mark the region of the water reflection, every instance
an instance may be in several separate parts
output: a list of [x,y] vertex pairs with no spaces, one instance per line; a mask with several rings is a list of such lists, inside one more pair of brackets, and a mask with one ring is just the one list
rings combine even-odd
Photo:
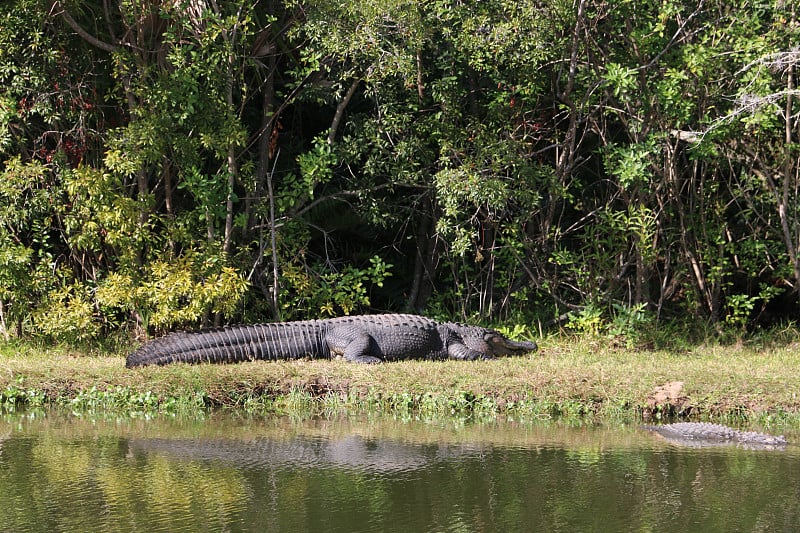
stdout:
[[556,424],[517,424],[505,422],[470,425],[457,422],[423,423],[382,418],[294,420],[286,418],[247,419],[215,414],[205,420],[83,419],[49,413],[45,416],[6,416],[0,424],[0,531],[655,531],[800,531],[800,454],[796,445],[779,452],[733,448],[691,449],[676,447],[634,427],[572,427]]
[[459,460],[481,454],[482,446],[468,444],[456,445],[411,445],[398,441],[368,439],[358,435],[350,435],[334,439],[297,436],[289,440],[279,440],[262,437],[248,440],[220,439],[203,439],[197,440],[157,438],[143,439],[133,438],[128,443],[132,454],[159,455],[190,461],[215,461],[252,469],[267,468],[340,468],[373,473],[393,473],[416,470],[444,460]]

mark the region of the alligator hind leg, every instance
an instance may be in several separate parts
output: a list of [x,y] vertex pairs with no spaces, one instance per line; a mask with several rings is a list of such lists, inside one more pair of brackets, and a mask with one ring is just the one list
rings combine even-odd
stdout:
[[367,334],[365,333],[357,336],[348,343],[344,350],[343,356],[347,361],[367,364],[382,363],[381,359],[370,354],[374,340]]
[[366,364],[382,363],[382,359],[371,354],[374,341],[370,335],[364,332],[342,336],[330,335],[326,340],[332,355],[342,355],[346,361]]

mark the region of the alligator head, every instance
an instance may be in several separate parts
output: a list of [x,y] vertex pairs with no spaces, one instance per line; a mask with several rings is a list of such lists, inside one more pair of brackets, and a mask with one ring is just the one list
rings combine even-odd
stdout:
[[471,349],[492,357],[510,356],[521,355],[537,350],[538,346],[535,342],[523,341],[514,341],[509,339],[500,333],[494,330],[481,328],[470,328],[470,332],[462,335],[462,339],[465,345]]

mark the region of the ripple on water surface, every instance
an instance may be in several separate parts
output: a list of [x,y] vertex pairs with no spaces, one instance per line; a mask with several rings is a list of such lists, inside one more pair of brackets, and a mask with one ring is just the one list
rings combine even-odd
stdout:
[[86,420],[48,417],[42,420],[0,420],[0,531],[525,531],[533,529],[556,531],[653,530],[657,529],[717,531],[747,530],[800,531],[800,487],[795,475],[800,466],[797,446],[782,451],[763,451],[729,447],[705,449],[678,447],[635,428],[494,423],[457,425],[371,419],[365,422],[330,420],[293,421],[284,419],[232,420],[217,417],[213,422]]

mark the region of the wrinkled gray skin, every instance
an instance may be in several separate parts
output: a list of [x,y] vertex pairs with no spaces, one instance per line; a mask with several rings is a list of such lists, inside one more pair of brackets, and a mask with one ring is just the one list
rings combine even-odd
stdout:
[[700,422],[685,422],[672,424],[643,426],[644,429],[657,433],[673,444],[695,447],[716,446],[731,444],[735,444],[750,448],[776,448],[785,447],[789,442],[782,436],[774,436],[757,432],[741,431],[719,424]]
[[237,326],[218,329],[175,333],[153,340],[127,356],[127,368],[153,364],[162,365],[176,362],[195,363],[209,362],[224,363],[257,360],[342,357],[350,362],[367,363],[412,359],[442,360],[447,358],[462,360],[493,359],[500,356],[519,355],[537,350],[537,343],[511,341],[494,330],[449,322],[441,323],[421,316],[401,314],[386,314],[343,317],[330,319]]

